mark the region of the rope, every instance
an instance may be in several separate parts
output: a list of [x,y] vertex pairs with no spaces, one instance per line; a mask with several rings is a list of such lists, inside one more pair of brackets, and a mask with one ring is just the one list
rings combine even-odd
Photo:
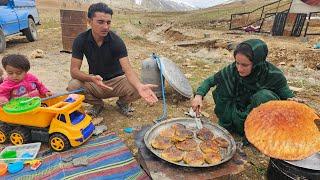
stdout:
[[165,89],[163,75],[162,71],[163,67],[163,66],[160,60],[159,56],[157,56],[154,52],[152,55],[152,59],[154,59],[156,61],[160,68],[161,87],[163,101],[161,102],[163,102],[162,109],[162,116],[158,118],[155,120],[154,121],[155,123],[159,123],[164,120],[167,119],[167,109],[166,104]]

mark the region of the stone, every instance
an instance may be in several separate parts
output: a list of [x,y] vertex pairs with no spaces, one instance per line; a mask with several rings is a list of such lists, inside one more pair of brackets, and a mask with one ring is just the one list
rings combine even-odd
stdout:
[[281,62],[280,61],[279,65],[283,66],[287,64],[285,62]]
[[188,79],[192,77],[192,74],[187,73],[186,75],[185,73],[186,78],[188,78]]
[[40,49],[37,49],[33,51],[32,52],[30,55],[30,56],[32,59],[39,58],[43,58],[44,56],[44,51]]
[[62,158],[62,161],[66,163],[69,162],[70,162],[75,158],[73,156],[70,156]]
[[295,92],[300,92],[304,89],[303,88],[293,87],[294,86],[289,86],[289,89]]
[[88,164],[88,159],[90,159],[86,156],[81,157],[77,158],[76,158],[72,160],[72,164],[75,166],[87,166]]
[[101,134],[106,131],[107,131],[107,126],[105,125],[99,125],[101,126],[96,126],[94,132],[93,130],[93,135],[97,136]]
[[100,124],[103,120],[105,118],[101,117],[95,117],[97,118],[93,118],[92,121],[93,124],[96,125]]
[[204,117],[209,118],[210,116],[210,114],[206,112],[202,111],[201,113]]
[[204,38],[210,38],[210,34],[208,33],[204,33]]
[[304,42],[304,43],[309,41],[309,38],[307,37],[300,37],[300,41],[303,42]]

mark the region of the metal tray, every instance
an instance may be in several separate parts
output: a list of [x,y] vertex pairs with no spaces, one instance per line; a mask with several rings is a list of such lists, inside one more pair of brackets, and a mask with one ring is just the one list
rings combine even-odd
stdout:
[[320,151],[319,153],[315,153],[315,154],[303,160],[295,161],[284,161],[290,164],[295,166],[304,168],[314,170],[320,170]]
[[[173,118],[175,119],[170,119],[157,124],[156,124],[147,131],[144,137],[144,141],[148,149],[157,156],[162,159],[173,164],[180,165],[178,166],[193,167],[210,167],[218,165],[223,163],[231,159],[235,153],[236,151],[236,145],[234,140],[230,133],[219,125],[211,123],[212,122],[202,121],[203,127],[205,127],[212,131],[216,138],[217,137],[221,137],[227,140],[229,144],[229,148],[220,148],[220,152],[223,160],[218,163],[214,164],[208,164],[206,163],[202,165],[198,166],[194,166],[186,164],[182,161],[178,162],[169,161],[161,157],[161,154],[162,150],[158,150],[153,148],[151,145],[151,141],[157,136],[158,136],[161,131],[165,129],[170,128],[173,124],[180,123],[184,125],[190,130],[194,132],[194,138],[198,144],[201,140],[196,137],[196,132],[198,131],[195,120],[192,118]],[[198,150],[201,152],[200,148],[198,146]]]

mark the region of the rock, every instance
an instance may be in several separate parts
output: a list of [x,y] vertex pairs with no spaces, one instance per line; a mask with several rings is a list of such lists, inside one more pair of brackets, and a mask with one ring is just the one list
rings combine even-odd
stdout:
[[319,63],[316,65],[316,69],[319,70],[320,70],[320,63]]
[[188,62],[186,62],[181,65],[183,66],[188,66],[192,65]]
[[237,46],[237,43],[229,42],[227,44],[227,48],[226,49],[230,51],[235,50]]
[[303,88],[293,87],[294,86],[289,86],[289,89],[295,92],[299,92],[303,91]]
[[88,159],[90,159],[86,156],[82,157],[81,157],[73,159],[72,162],[74,166],[87,166],[88,164]]
[[72,155],[67,157],[62,158],[62,161],[66,163],[69,162],[71,162],[74,158]]
[[93,118],[92,121],[93,124],[96,125],[100,124],[103,120],[103,117],[95,117],[97,118]]
[[187,73],[186,75],[185,73],[186,78],[188,78],[188,79],[192,77],[192,74]]
[[206,112],[202,111],[201,113],[204,117],[209,118],[210,116],[210,114]]
[[204,38],[210,38],[210,34],[208,33],[204,33]]
[[32,59],[39,58],[43,58],[44,56],[44,51],[40,49],[37,49],[33,51],[32,52],[30,55],[30,56]]
[[280,62],[279,65],[282,66],[286,65],[286,63],[284,62]]
[[300,41],[303,42],[304,42],[304,43],[309,41],[309,38],[307,37],[300,37]]
[[208,65],[204,65],[204,68],[209,69],[211,67]]
[[105,125],[99,125],[101,126],[96,126],[94,132],[93,130],[93,135],[97,136],[101,134],[106,131],[107,131],[107,126]]

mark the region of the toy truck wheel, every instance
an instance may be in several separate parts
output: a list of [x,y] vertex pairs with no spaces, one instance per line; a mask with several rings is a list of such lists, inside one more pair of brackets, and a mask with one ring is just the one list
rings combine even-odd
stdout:
[[0,125],[0,142],[1,144],[7,142],[8,138],[8,132],[10,132],[10,127],[4,124]]
[[10,132],[10,139],[11,143],[15,145],[19,145],[27,143],[31,140],[31,134],[29,130],[25,128],[19,127],[18,127],[14,129]]
[[4,34],[2,30],[0,28],[0,53],[1,53],[5,50],[6,46],[6,42]]
[[55,151],[61,152],[67,150],[71,147],[70,144],[69,140],[62,134],[58,133],[55,133],[51,135],[49,141],[51,148]]
[[23,34],[25,34],[27,39],[28,39],[28,41],[32,42],[37,40],[38,39],[38,35],[36,25],[33,19],[32,18],[28,18],[28,24],[29,24],[28,28],[27,28],[23,30]]

